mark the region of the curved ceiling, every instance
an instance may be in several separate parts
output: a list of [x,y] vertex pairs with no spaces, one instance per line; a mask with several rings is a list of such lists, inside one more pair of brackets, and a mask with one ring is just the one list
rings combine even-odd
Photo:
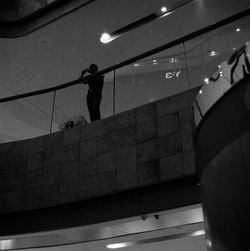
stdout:
[[65,0],[11,0],[13,1],[5,0],[0,1],[0,37],[7,38],[11,38],[23,36],[28,34],[42,27],[75,10],[88,4],[96,0],[73,0],[69,1]]

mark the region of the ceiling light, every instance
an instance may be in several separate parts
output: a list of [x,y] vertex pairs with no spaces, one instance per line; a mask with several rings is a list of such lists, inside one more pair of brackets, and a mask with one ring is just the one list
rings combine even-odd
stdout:
[[237,27],[236,32],[240,32],[240,28],[238,28]]
[[197,236],[204,235],[205,234],[205,230],[198,230],[194,232],[190,235],[193,236]]
[[161,12],[164,13],[167,11],[167,7],[166,6],[162,6],[164,7],[161,7]]
[[209,56],[216,56],[218,54],[214,51],[210,51],[209,54]]
[[134,67],[139,67],[141,65],[138,63],[133,64]]
[[103,33],[101,36],[100,41],[103,43],[108,43],[115,39],[117,37],[111,36],[111,35],[107,33]]
[[110,249],[115,249],[122,248],[130,246],[132,246],[132,242],[123,242],[125,243],[120,243],[108,244],[106,247]]
[[13,248],[13,244],[14,240],[8,239],[10,240],[0,240],[0,250],[9,249]]
[[170,64],[171,63],[177,62],[177,59],[175,58],[171,58],[170,60]]
[[204,81],[206,84],[209,84],[209,78],[205,78]]

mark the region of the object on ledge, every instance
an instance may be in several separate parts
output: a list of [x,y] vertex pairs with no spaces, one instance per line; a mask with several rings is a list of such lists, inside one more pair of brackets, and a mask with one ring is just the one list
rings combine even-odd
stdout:
[[58,125],[58,129],[63,130],[72,128],[80,126],[87,124],[87,122],[83,115],[72,115],[70,116],[65,119]]

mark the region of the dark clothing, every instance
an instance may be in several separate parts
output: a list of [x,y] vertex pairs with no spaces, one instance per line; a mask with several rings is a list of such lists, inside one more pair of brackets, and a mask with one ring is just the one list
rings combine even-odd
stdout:
[[101,118],[100,111],[100,106],[102,95],[102,91],[104,83],[104,76],[99,76],[89,80],[88,84],[89,88],[87,96],[87,104],[89,112],[91,122],[102,119]]

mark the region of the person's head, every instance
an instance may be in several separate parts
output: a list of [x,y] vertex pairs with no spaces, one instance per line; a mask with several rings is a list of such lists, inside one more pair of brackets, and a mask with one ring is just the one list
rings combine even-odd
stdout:
[[98,66],[95,64],[91,64],[88,69],[90,73],[94,73],[98,71]]

